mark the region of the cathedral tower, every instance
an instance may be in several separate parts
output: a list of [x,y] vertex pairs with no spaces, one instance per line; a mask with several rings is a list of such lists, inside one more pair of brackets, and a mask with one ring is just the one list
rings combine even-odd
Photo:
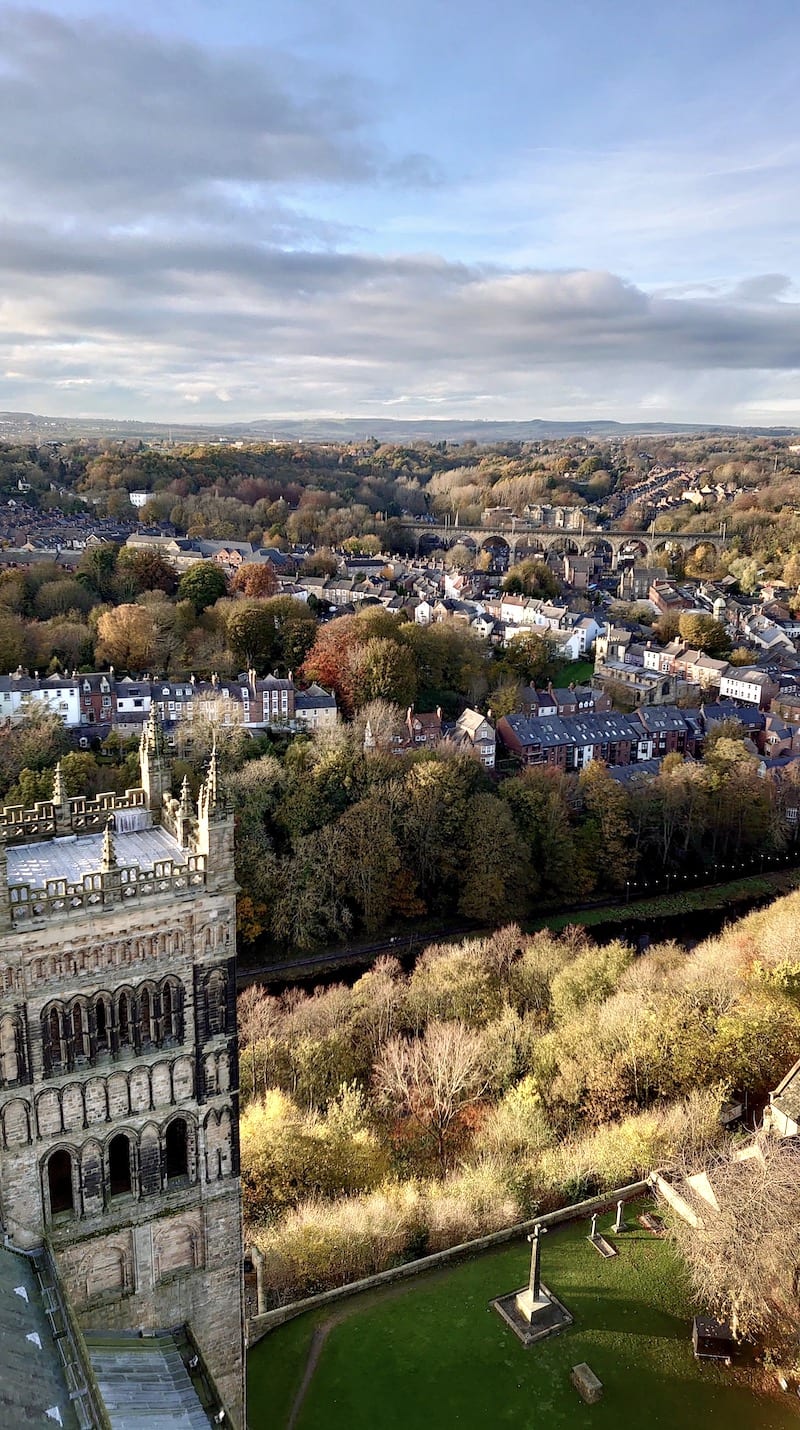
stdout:
[[153,710],[141,740],[142,788],[118,794],[66,800],[57,779],[54,799],[28,811],[0,809],[0,1222],[17,1244],[32,1246],[48,1238],[78,1321],[85,1331],[160,1329],[188,1325],[226,1410],[226,1424],[244,1430],[244,1384],[241,1215],[239,1176],[235,932],[232,821],[220,789],[214,754],[195,814],[188,787],[172,799],[163,730]]

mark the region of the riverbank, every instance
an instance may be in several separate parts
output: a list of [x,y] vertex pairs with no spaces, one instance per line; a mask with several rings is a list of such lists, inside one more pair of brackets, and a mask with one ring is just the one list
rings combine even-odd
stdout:
[[[553,910],[521,925],[527,933],[546,928],[559,931],[574,924],[588,928],[599,941],[621,937],[633,943],[652,942],[673,938],[690,946],[717,931],[727,922],[800,887],[800,868],[784,868],[717,883],[687,888],[650,896],[633,897],[617,903],[606,902]],[[237,978],[240,988],[254,982],[284,986],[305,981],[325,982],[359,972],[382,955],[396,956],[403,964],[413,961],[430,942],[451,942],[484,935],[491,930],[464,924],[439,927],[432,926],[374,943],[258,965],[241,964]],[[691,928],[683,926],[691,917]]]

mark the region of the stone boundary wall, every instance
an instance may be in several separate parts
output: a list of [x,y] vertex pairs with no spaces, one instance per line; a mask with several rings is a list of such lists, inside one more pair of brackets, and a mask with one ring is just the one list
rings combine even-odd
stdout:
[[[372,1289],[388,1285],[449,1265],[525,1235],[538,1223],[548,1226],[576,1219],[622,1200],[628,1201],[652,1189],[652,1179],[645,1179],[539,1216],[475,1239],[391,1268],[361,1279],[276,1308],[249,1318],[247,1325],[247,1346],[251,1347],[272,1330],[302,1314]],[[257,1253],[252,1260],[258,1261]]]

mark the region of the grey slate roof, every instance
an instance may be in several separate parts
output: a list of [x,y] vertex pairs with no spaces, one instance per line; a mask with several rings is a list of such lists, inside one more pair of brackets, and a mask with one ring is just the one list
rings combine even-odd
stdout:
[[634,719],[613,711],[605,713],[588,712],[567,717],[549,716],[540,717],[512,714],[507,717],[507,723],[524,745],[540,745],[544,747],[556,747],[562,745],[594,745],[609,742],[628,741],[636,744],[645,737],[641,727]]
[[59,1425],[54,1410],[59,1412],[64,1430],[77,1430],[78,1420],[70,1398],[59,1352],[45,1308],[35,1267],[30,1259],[0,1246],[0,1424],[7,1430],[21,1430],[28,1426]]
[[656,734],[671,732],[685,732],[687,728],[687,722],[683,713],[677,707],[665,705],[659,706],[646,705],[639,708],[636,712],[636,717],[649,733]]
[[209,1430],[210,1418],[203,1409],[173,1337],[166,1333],[141,1338],[131,1335],[90,1333],[86,1338],[90,1362],[113,1430]]

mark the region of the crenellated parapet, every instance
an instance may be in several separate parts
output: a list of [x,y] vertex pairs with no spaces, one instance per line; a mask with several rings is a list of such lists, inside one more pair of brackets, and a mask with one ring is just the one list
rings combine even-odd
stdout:
[[32,810],[13,805],[0,810],[0,929],[18,929],[83,913],[102,912],[162,896],[172,900],[207,891],[234,891],[233,858],[233,819],[221,788],[217,752],[214,748],[196,805],[185,778],[178,798],[169,793],[169,769],[159,715],[153,710],[142,739],[142,788],[67,799],[60,765],[55,768],[52,799],[38,802]]
[[8,884],[8,906],[12,928],[29,924],[34,921],[51,918],[63,918],[80,910],[100,912],[119,904],[135,904],[158,895],[175,897],[202,891],[206,883],[206,859],[204,855],[188,854],[184,863],[169,859],[155,860],[152,867],[142,867],[137,864],[104,868],[102,858],[97,869],[84,872],[74,881],[57,877],[45,877],[42,887],[23,882]]
[[[7,843],[38,841],[73,834],[87,834],[102,831],[106,826],[111,815],[115,816],[115,825],[121,832],[144,827],[149,821],[147,797],[143,788],[127,789],[124,794],[111,792],[101,793],[92,798],[84,796],[38,801],[31,810],[19,805],[0,807],[0,841]],[[54,795],[60,792],[60,767],[56,768]]]

